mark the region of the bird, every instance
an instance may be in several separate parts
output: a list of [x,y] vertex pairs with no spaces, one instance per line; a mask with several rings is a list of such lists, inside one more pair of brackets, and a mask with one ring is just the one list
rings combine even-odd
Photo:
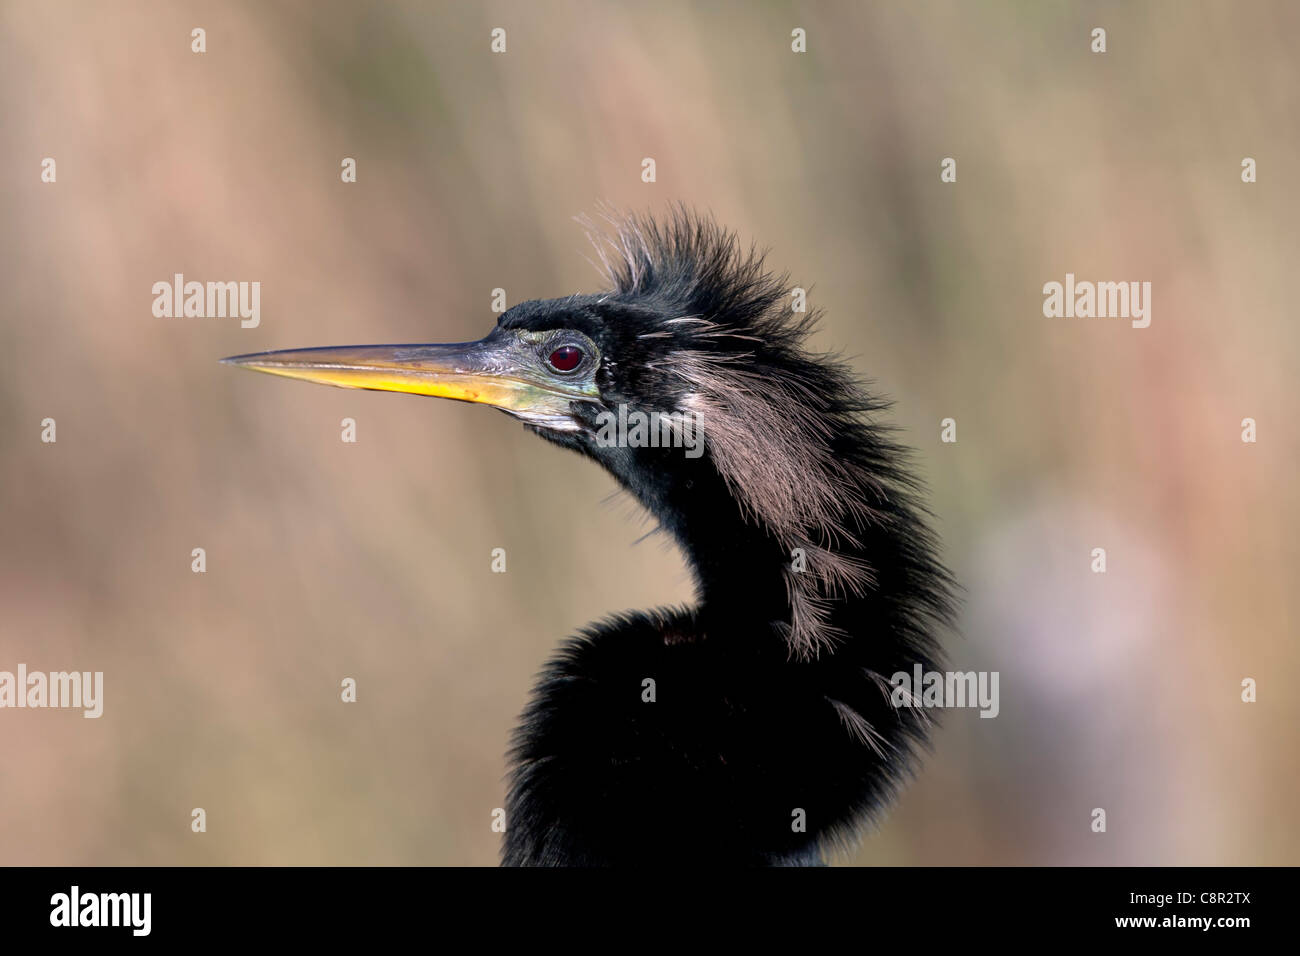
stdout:
[[[602,211],[599,223],[582,216],[598,254],[602,291],[521,302],[503,312],[486,338],[471,343],[321,347],[254,353],[221,360],[243,368],[316,383],[445,398],[494,406],[522,422],[526,429],[603,467],[677,545],[691,574],[693,603],[615,614],[565,639],[541,671],[510,742],[501,863],[508,866],[643,867],[747,867],[820,865],[852,848],[881,820],[929,748],[934,720],[896,677],[941,666],[945,634],[953,627],[957,586],[943,559],[924,487],[896,427],[883,420],[892,403],[862,383],[842,356],[810,347],[821,312],[798,304],[789,276],[768,267],[768,254],[684,203],[662,212]],[[654,442],[607,426],[656,415],[665,440]]]

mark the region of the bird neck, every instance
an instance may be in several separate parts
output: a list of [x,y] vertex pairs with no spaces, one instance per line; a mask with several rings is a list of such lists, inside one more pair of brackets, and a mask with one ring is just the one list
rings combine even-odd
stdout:
[[[633,454],[621,448],[615,455],[603,457],[602,463],[639,502],[658,519],[661,528],[675,539],[691,567],[696,588],[697,614],[708,634],[744,635],[753,642],[755,628],[780,640],[780,624],[790,622],[793,611],[788,580],[795,560],[761,516],[747,514],[707,454],[694,460],[684,457],[680,450],[664,449],[653,455]],[[723,623],[724,627],[709,628],[711,622]]]

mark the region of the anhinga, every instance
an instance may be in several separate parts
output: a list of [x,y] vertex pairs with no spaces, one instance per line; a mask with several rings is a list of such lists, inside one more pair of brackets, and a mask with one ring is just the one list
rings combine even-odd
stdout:
[[[794,311],[787,281],[710,220],[679,207],[661,222],[635,215],[614,221],[614,235],[596,239],[613,288],[603,293],[525,302],[507,310],[487,338],[468,344],[312,348],[240,356],[224,360],[254,370],[325,384],[450,398],[497,406],[541,436],[599,462],[676,538],[694,574],[696,605],[620,614],[570,638],[543,671],[513,740],[503,856],[504,864],[580,865],[682,863],[743,865],[819,863],[824,848],[852,837],[885,804],[913,764],[930,722],[922,708],[892,706],[891,674],[935,666],[938,634],[951,615],[951,589],[903,450],[872,417],[888,404],[869,397],[842,364],[804,349],[814,316]],[[600,440],[600,425],[620,408],[697,420],[704,439],[704,454],[690,457],[680,447]]]

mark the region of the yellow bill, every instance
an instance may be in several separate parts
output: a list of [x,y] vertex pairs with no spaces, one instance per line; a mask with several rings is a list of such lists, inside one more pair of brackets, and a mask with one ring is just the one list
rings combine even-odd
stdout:
[[221,362],[260,372],[336,387],[397,392],[485,404],[500,408],[525,419],[543,421],[556,427],[558,418],[568,419],[570,402],[593,399],[599,394],[589,378],[558,380],[549,375],[527,343],[508,337],[492,336],[479,342],[427,345],[346,346],[274,351],[229,357]]

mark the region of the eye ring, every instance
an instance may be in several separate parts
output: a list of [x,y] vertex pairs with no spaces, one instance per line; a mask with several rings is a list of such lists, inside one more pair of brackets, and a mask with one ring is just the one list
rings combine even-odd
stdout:
[[581,365],[585,357],[585,351],[578,346],[570,344],[564,344],[551,351],[546,359],[547,363],[553,370],[562,374],[572,373]]

